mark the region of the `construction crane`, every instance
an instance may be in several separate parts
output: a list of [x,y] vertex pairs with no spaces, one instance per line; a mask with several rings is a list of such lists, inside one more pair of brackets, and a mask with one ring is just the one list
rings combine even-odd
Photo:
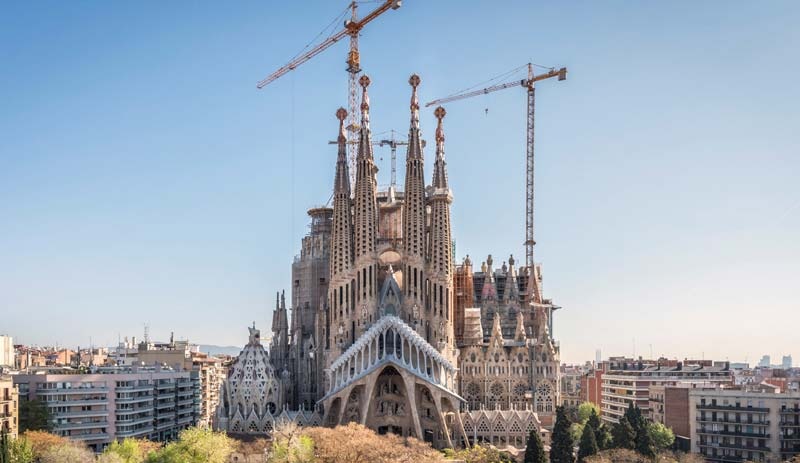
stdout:
[[[398,146],[404,146],[408,145],[408,141],[402,141],[395,139],[395,130],[390,130],[390,139],[383,139],[372,143],[373,145],[382,147],[389,146],[391,150],[391,179],[390,186],[396,188],[396,150]],[[351,145],[357,145],[358,140],[350,140],[345,143]],[[339,141],[329,141],[328,144],[337,144]],[[422,140],[423,148],[425,145],[425,140]]]
[[526,190],[526,222],[525,235],[526,263],[528,270],[527,294],[530,301],[537,302],[542,301],[534,301],[536,290],[536,281],[534,269],[534,247],[535,243],[534,236],[534,120],[535,98],[535,82],[556,77],[561,81],[566,80],[567,69],[563,67],[559,69],[551,68],[545,73],[538,75],[534,75],[532,63],[527,63],[527,79],[517,80],[495,85],[482,89],[460,93],[426,103],[427,107],[486,94],[513,87],[521,87],[526,89],[527,99]]
[[[389,9],[397,10],[402,5],[402,0],[385,0],[381,5],[360,20],[357,15],[358,2],[352,1],[348,7],[351,11],[351,19],[344,21],[344,28],[333,34],[311,49],[293,59],[258,83],[257,88],[262,88],[306,62],[346,36],[350,36],[350,46],[347,61],[347,71],[349,75],[349,119],[348,124],[349,140],[355,139],[360,119],[360,108],[357,103],[358,85],[358,75],[361,71],[360,64],[360,56],[358,48],[358,37],[364,26]],[[350,177],[351,187],[355,183],[356,146],[352,143],[348,143],[348,159],[350,167]]]

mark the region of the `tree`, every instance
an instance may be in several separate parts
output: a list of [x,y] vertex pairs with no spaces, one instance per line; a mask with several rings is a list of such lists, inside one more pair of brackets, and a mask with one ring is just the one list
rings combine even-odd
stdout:
[[314,440],[308,436],[301,435],[299,426],[293,422],[284,422],[276,425],[273,434],[273,440],[269,457],[267,463],[313,463],[314,459]]
[[19,405],[19,428],[20,432],[31,431],[49,431],[52,429],[51,416],[49,409],[44,402],[36,399],[34,400],[20,400]]
[[95,460],[94,453],[86,448],[70,442],[70,443],[52,446],[47,451],[43,453],[39,459],[40,463],[94,463]]
[[[302,433],[312,438],[314,443],[317,463],[386,463],[401,462],[405,463],[436,462],[441,462],[443,458],[441,453],[435,450],[428,444],[415,438],[398,436],[394,434],[380,435],[362,425],[355,423],[350,423],[345,426],[338,426],[332,429],[319,427],[303,428]],[[470,453],[471,449],[451,453],[459,453],[457,459],[461,459],[471,463],[496,463],[502,461],[498,451],[493,449],[485,449],[479,456],[478,452]]]
[[585,463],[651,463],[651,460],[646,458],[631,450],[627,449],[612,449],[600,452],[596,455],[587,458]]
[[587,425],[577,422],[570,425],[570,434],[574,442],[579,442],[583,433],[584,427]]
[[599,416],[600,411],[599,407],[595,404],[589,401],[581,403],[578,407],[578,413],[577,411],[578,418],[578,422],[582,423],[586,423],[590,418],[592,414]]
[[596,409],[591,409],[590,414],[587,420],[587,424],[589,424],[595,432],[599,430],[601,426],[601,424],[598,413],[594,410]]
[[30,444],[35,458],[40,458],[48,450],[52,447],[65,445],[69,444],[69,440],[63,437],[59,436],[43,431],[26,431],[22,437]]
[[589,417],[586,423],[593,428],[595,433],[595,438],[599,450],[608,449],[611,445],[611,436],[606,426],[601,421],[595,409],[592,409]]
[[612,431],[613,447],[619,449],[634,449],[636,446],[636,432],[626,417],[624,415],[613,428]]
[[540,437],[536,429],[530,431],[527,441],[524,457],[524,463],[546,463],[546,459],[544,447]]
[[655,457],[655,450],[649,435],[648,427],[646,423],[642,423],[636,435],[635,443],[636,445],[636,451],[642,455],[648,457]]
[[596,440],[594,429],[588,424],[583,428],[583,433],[581,437],[578,455],[578,463],[584,463],[587,457],[597,454],[599,450]]
[[11,459],[9,445],[9,441],[7,433],[4,427],[0,432],[0,463],[10,463]]
[[147,456],[147,463],[225,463],[233,449],[231,440],[223,433],[213,431],[207,428],[200,428],[196,427],[184,430],[179,434],[179,439],[156,451]]
[[34,463],[34,453],[31,445],[25,438],[19,437],[19,438],[10,440],[9,445],[10,463]]
[[662,423],[649,423],[647,429],[650,440],[655,450],[660,451],[668,448],[673,445],[675,438],[673,431]]
[[[157,451],[159,445],[143,439],[125,438],[124,440],[112,442],[104,451],[102,455],[112,455],[118,457],[122,463],[143,463],[151,452]],[[115,461],[113,457],[109,456],[108,461]]]
[[573,444],[573,440],[570,434],[570,425],[563,406],[557,407],[556,422],[554,426],[551,440],[550,463],[574,463]]

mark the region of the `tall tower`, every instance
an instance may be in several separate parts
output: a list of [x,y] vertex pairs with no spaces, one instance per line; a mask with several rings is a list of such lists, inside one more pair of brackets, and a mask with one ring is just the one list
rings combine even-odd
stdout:
[[426,268],[426,206],[424,172],[424,163],[419,123],[419,103],[417,95],[417,88],[420,82],[419,76],[415,74],[408,79],[412,89],[410,106],[411,116],[406,162],[405,197],[402,220],[404,269],[403,274],[404,300],[407,314],[412,314],[415,319],[420,318],[425,321],[417,327],[421,334],[427,341],[432,343],[434,339],[429,315],[432,309],[425,298],[428,290]]
[[433,338],[429,342],[435,342],[442,346],[453,342],[454,338],[452,243],[450,217],[450,205],[453,199],[448,183],[444,149],[444,134],[442,122],[446,112],[440,105],[434,113],[438,121],[435,137],[436,141],[436,155],[432,183],[430,190],[429,200],[431,209],[431,216],[428,254],[429,258],[428,273],[430,281],[430,321],[433,326]]
[[[333,222],[331,236],[330,267],[330,278],[328,294],[328,316],[324,323],[328,331],[326,349],[335,349],[344,345],[345,341],[345,327],[350,325],[347,319],[353,311],[354,284],[353,273],[353,237],[352,206],[344,122],[347,116],[347,111],[343,108],[339,108],[335,114],[339,121],[338,150],[334,182],[333,205]],[[322,320],[318,320],[318,324],[322,325]],[[333,346],[327,343],[333,341]]]
[[369,120],[369,99],[367,91],[370,81],[368,76],[364,75],[358,80],[362,87],[362,101],[361,105],[362,115],[357,161],[354,204],[354,286],[351,290],[355,295],[354,303],[344,309],[345,315],[337,330],[343,331],[343,340],[345,347],[351,345],[376,316],[378,291],[377,284],[377,266],[376,245],[378,229],[378,212],[376,199],[377,187],[376,175],[377,171],[374,161]]
[[288,351],[289,347],[288,324],[288,316],[285,301],[285,293],[281,292],[276,294],[276,307],[273,313],[272,328],[273,334],[272,345],[270,349],[270,356],[275,369],[280,372],[288,368]]

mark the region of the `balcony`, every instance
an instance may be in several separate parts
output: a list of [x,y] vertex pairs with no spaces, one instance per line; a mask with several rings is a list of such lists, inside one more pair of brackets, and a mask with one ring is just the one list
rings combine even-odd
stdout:
[[759,438],[765,438],[765,439],[770,437],[770,433],[749,433],[745,431],[735,431],[711,430],[700,428],[695,431],[699,434],[715,435],[734,436],[746,437]]
[[116,391],[121,392],[135,392],[152,391],[155,387],[152,385],[141,385],[139,386],[120,386],[116,387]]
[[91,434],[70,435],[69,438],[75,440],[87,441],[106,440],[110,439],[110,435],[106,433],[95,433]]
[[58,412],[54,412],[51,414],[53,418],[78,418],[97,417],[108,416],[109,412],[108,410],[91,410],[89,411],[78,411]]
[[698,441],[697,445],[701,447],[714,448],[719,448],[739,450],[743,450],[765,452],[771,452],[770,448],[766,446],[751,445],[749,446],[743,443],[741,444],[716,442],[718,443],[709,443],[711,442],[703,443]]
[[66,388],[44,389],[36,389],[36,396],[47,396],[61,394],[84,394],[103,393],[107,393],[109,389],[106,387],[94,387],[90,388]]
[[188,417],[179,418],[177,421],[178,424],[181,425],[185,424],[189,424],[193,423],[194,419],[190,416]]
[[116,437],[131,437],[138,436],[151,433],[155,429],[151,426],[133,430],[120,431],[119,429],[116,433]]
[[714,419],[710,416],[703,417],[697,414],[696,420],[697,422],[710,423],[735,424],[741,425],[762,426],[769,426],[771,420],[765,420],[758,422],[749,422],[745,420],[727,419],[721,416],[719,416]]
[[153,416],[147,416],[143,417],[130,419],[121,419],[116,421],[116,428],[134,426],[138,424],[151,423],[153,422]]
[[54,430],[59,431],[74,430],[85,429],[104,428],[108,426],[108,423],[105,419],[104,421],[92,422],[80,422],[58,423],[54,424]]
[[108,399],[77,399],[73,400],[51,401],[45,401],[48,407],[69,406],[81,406],[100,405],[104,405],[108,403]]
[[146,402],[150,402],[153,400],[153,396],[146,395],[148,396],[126,397],[120,398],[116,398],[116,403],[121,404],[129,404]]
[[738,406],[734,404],[735,405],[707,404],[697,404],[696,408],[699,410],[738,411],[742,412],[763,413],[769,413],[770,409],[763,407],[751,407],[742,405]]
[[151,413],[155,408],[151,405],[148,406],[130,409],[118,409],[114,412],[118,417],[121,416],[134,414],[145,413]]

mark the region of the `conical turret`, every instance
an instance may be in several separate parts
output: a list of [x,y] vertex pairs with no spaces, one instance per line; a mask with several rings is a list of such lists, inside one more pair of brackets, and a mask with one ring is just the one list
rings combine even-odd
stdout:
[[511,255],[508,261],[508,268],[506,274],[503,296],[504,301],[509,302],[513,302],[518,301],[519,295],[519,291],[514,257]]
[[354,259],[350,287],[340,287],[336,296],[343,309],[338,312],[343,315],[343,319],[337,321],[337,331],[341,331],[338,342],[343,349],[349,346],[366,329],[368,324],[377,317],[377,307],[378,289],[377,285],[378,273],[376,249],[379,222],[376,198],[377,190],[376,176],[377,170],[374,161],[369,120],[370,103],[367,88],[370,83],[369,77],[364,75],[358,80],[362,87],[362,100],[361,107],[362,115],[357,160],[357,168],[353,206]]
[[351,269],[353,263],[351,198],[344,121],[347,116],[347,111],[343,108],[338,108],[336,115],[339,121],[338,150],[334,187],[332,240],[330,263],[330,278],[332,282],[339,276],[344,274]]
[[422,144],[420,136],[419,119],[419,103],[417,95],[417,88],[421,79],[415,74],[410,77],[409,82],[412,88],[412,93],[410,106],[411,116],[406,161],[405,200],[402,219],[405,266],[404,283],[406,295],[405,299],[409,307],[416,305],[430,309],[424,298],[425,292],[425,275],[423,270],[426,258],[425,254],[426,238],[426,209]]
[[449,340],[454,334],[453,327],[453,300],[452,296],[453,280],[452,244],[450,216],[450,205],[452,201],[452,195],[447,184],[446,164],[444,158],[444,134],[442,122],[447,112],[441,106],[436,108],[434,113],[438,121],[436,132],[436,158],[432,183],[429,199],[431,210],[430,231],[428,239],[428,271],[432,287],[431,304],[433,314],[443,332],[439,333],[439,339]]

